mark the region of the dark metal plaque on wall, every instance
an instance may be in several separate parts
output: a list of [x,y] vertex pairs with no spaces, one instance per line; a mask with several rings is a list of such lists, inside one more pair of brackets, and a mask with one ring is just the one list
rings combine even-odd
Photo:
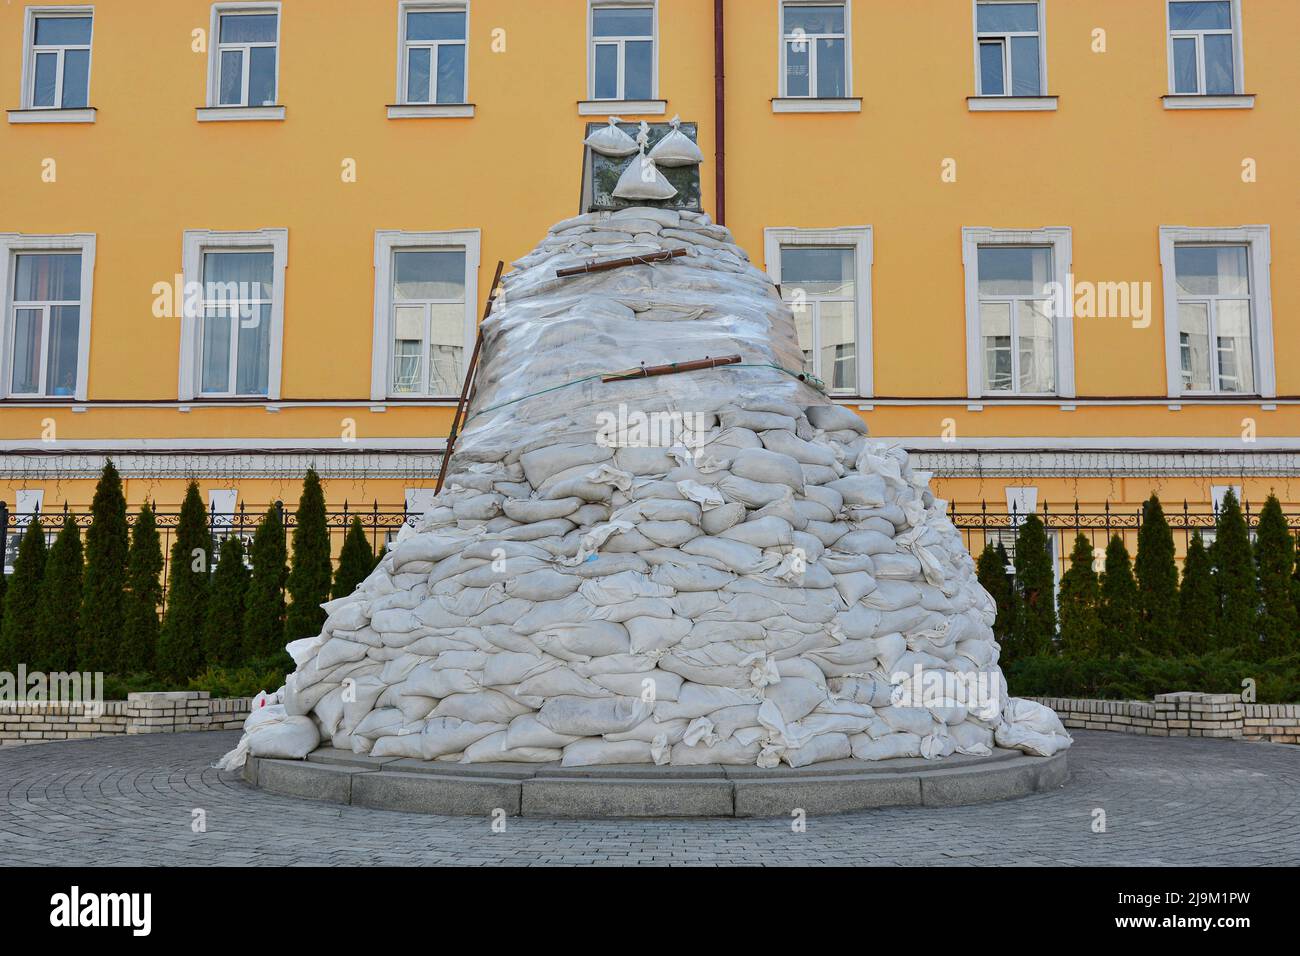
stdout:
[[[612,195],[620,178],[631,164],[639,161],[639,152],[623,158],[605,156],[584,145],[583,182],[581,212],[613,210],[635,206],[661,207],[680,210],[701,211],[700,165],[671,167],[659,166],[658,170],[678,192],[667,200],[623,200]],[[668,123],[650,123],[648,127],[648,152],[674,128]],[[698,142],[698,128],[696,123],[681,122],[678,129],[693,142]],[[617,123],[617,126],[635,140],[640,131],[640,122]],[[585,139],[609,123],[588,123]]]

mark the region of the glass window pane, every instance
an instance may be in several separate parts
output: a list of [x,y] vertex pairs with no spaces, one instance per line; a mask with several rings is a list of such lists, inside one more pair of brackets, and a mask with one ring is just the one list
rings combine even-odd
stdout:
[[276,101],[276,79],[275,75],[276,47],[254,47],[250,51],[249,91],[248,106],[273,105]]
[[1243,246],[1178,246],[1175,251],[1175,271],[1180,294],[1199,295],[1248,295],[1250,291],[1247,248]]
[[1032,2],[1021,3],[981,3],[977,5],[978,32],[1036,32],[1038,28],[1038,13],[1037,4]]
[[231,43],[275,42],[277,38],[277,14],[223,14],[220,19],[220,43]]
[[827,39],[817,41],[817,88],[819,97],[844,97],[848,95],[846,79],[845,44],[844,39]]
[[62,108],[81,108],[88,106],[88,79],[90,52],[86,50],[70,50],[65,52],[62,95]]
[[446,44],[439,47],[438,64],[437,103],[463,103],[465,99],[465,63],[466,47],[461,44]]
[[57,77],[57,53],[41,53],[36,56],[34,80],[32,98],[32,105],[36,107],[53,107],[57,105],[55,101]]
[[653,43],[645,40],[625,43],[625,62],[624,77],[625,81],[624,98],[629,100],[648,99],[653,96]]
[[1037,96],[1044,92],[1041,88],[1039,62],[1039,42],[1037,37],[1013,37],[1011,41],[1012,95],[1019,96]]
[[454,395],[460,392],[463,361],[465,317],[463,308],[453,305],[432,305],[431,310],[430,343],[430,393],[436,395]]
[[16,309],[15,317],[13,372],[11,380],[11,390],[16,393],[27,394],[36,393],[39,388],[39,373],[42,342],[42,309]]
[[1208,306],[1204,303],[1180,303],[1178,307],[1180,339],[1180,354],[1182,374],[1182,388],[1187,391],[1207,391],[1211,389],[1209,342],[1209,329]]
[[597,8],[593,10],[593,35],[597,37],[648,37],[653,35],[653,9],[648,7],[642,8]]
[[980,63],[980,94],[987,96],[1005,95],[1004,58],[1004,44],[1000,41],[995,42],[983,42],[979,43]]
[[597,99],[619,99],[618,80],[618,46],[614,44],[597,44],[595,48],[595,76],[593,96]]
[[781,251],[782,288],[787,297],[793,297],[796,290],[801,290],[806,296],[833,296],[851,298],[855,295],[854,276],[854,250],[848,248],[785,247]]
[[1011,304],[1004,302],[980,303],[981,334],[983,343],[983,391],[1008,391],[1012,389],[1011,316]]
[[92,17],[36,17],[34,43],[38,46],[47,45],[63,46],[72,45],[90,45],[91,39]]
[[81,254],[43,254],[22,254],[17,256],[15,291],[15,302],[75,302],[80,300]]
[[1229,34],[1210,34],[1203,37],[1206,74],[1206,93],[1214,95],[1234,94],[1236,90],[1235,85],[1233,57],[1233,37]]
[[268,388],[271,312],[271,305],[267,303],[242,312],[239,326],[236,377],[236,393],[248,395],[266,395]]
[[200,377],[200,391],[208,393],[221,393],[229,391],[230,332],[232,320],[229,313],[222,309],[207,309],[203,322],[201,372]]
[[809,64],[811,55],[809,42],[801,40],[787,42],[786,71],[786,96],[810,96]]
[[218,105],[243,105],[243,52],[239,50],[222,51],[220,65],[219,92]]
[[820,6],[792,5],[784,6],[784,31],[787,36],[794,34],[797,29],[806,35],[829,34],[841,34],[845,33],[844,22],[844,6],[840,4]]
[[1053,324],[1046,314],[1046,302],[1041,300],[1018,302],[1018,333],[1020,356],[1020,391],[1030,393],[1049,393],[1054,391],[1054,345]]
[[466,39],[466,14],[462,11],[429,12],[408,12],[406,23],[406,40],[411,41],[421,41]]
[[205,300],[211,302],[236,302],[271,298],[273,290],[273,254],[269,252],[209,252],[204,255],[203,271]]
[[[421,331],[419,340],[398,339],[395,343],[394,351],[393,390],[394,394],[420,393],[423,389],[422,374],[422,360],[423,340]],[[423,322],[423,308],[419,308],[420,317],[419,322],[422,330]]]
[[1232,29],[1230,0],[1214,0],[1214,2],[1196,2],[1185,0],[1185,2],[1171,2],[1169,8],[1170,29],[1177,30]]
[[850,302],[820,302],[818,306],[820,325],[821,376],[830,390],[842,392],[857,393],[854,305]]
[[430,103],[430,67],[432,50],[425,48],[413,48],[408,51],[407,94],[407,101],[413,103]]
[[1220,390],[1238,392],[1253,393],[1255,389],[1254,380],[1249,301],[1245,300],[1228,300],[1216,302],[1216,347]]
[[51,311],[51,325],[47,367],[46,394],[54,396],[73,396],[76,384],[79,331],[79,306],[52,306]]
[[1195,94],[1199,93],[1196,40],[1192,38],[1178,38],[1173,41],[1174,59],[1174,92],[1181,94]]
[[394,295],[396,300],[449,300],[465,302],[465,253],[460,250],[441,251],[399,251],[394,254]]
[[1045,247],[981,246],[978,252],[979,291],[981,295],[1042,295],[1050,279],[1051,261],[1051,250]]

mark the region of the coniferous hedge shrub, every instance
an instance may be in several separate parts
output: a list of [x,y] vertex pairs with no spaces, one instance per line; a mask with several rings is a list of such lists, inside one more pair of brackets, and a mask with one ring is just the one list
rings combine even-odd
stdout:
[[1210,551],[1217,603],[1212,644],[1214,649],[1233,649],[1252,658],[1257,657],[1260,651],[1256,621],[1258,609],[1258,596],[1252,552],[1247,525],[1239,501],[1230,489],[1225,496],[1217,520],[1215,541]]
[[211,557],[211,543],[205,507],[196,482],[190,482],[182,505],[169,565],[169,580],[166,605],[158,646],[157,669],[160,675],[175,681],[184,681],[198,673],[202,666],[202,635],[206,619]]
[[292,542],[291,566],[286,585],[290,600],[286,613],[284,637],[286,643],[320,634],[326,615],[320,605],[330,600],[332,570],[325,501],[319,478],[314,469],[309,469],[306,474],[295,520]]
[[1210,650],[1217,605],[1209,554],[1203,543],[1201,532],[1197,529],[1192,536],[1185,556],[1179,594],[1178,628],[1174,646],[1182,653],[1198,654]]
[[243,655],[243,631],[246,597],[250,575],[245,563],[245,551],[241,540],[234,535],[222,542],[217,568],[212,576],[203,636],[204,663],[208,666],[228,667],[239,663]]
[[108,671],[117,666],[124,621],[124,605],[129,547],[129,536],[126,506],[120,477],[112,461],[107,460],[96,487],[92,505],[92,520],[86,534],[84,580],[78,644],[78,657],[81,668],[90,671]]
[[347,533],[340,553],[338,566],[334,573],[334,580],[331,596],[336,599],[351,594],[369,576],[375,565],[375,557],[366,536],[363,525],[359,516],[354,516]]
[[1094,567],[1094,550],[1088,538],[1080,532],[1076,537],[1068,569],[1062,577],[1058,599],[1059,609],[1060,645],[1062,653],[1073,655],[1084,655],[1096,653],[1100,642],[1100,581]]
[[1018,530],[1014,563],[1017,598],[1017,616],[1011,650],[1013,656],[1028,656],[1046,652],[1052,647],[1057,629],[1054,589],[1055,585],[1054,572],[1045,529],[1040,517],[1031,513],[1025,517]]
[[1134,569],[1137,585],[1138,639],[1147,650],[1157,654],[1176,650],[1179,582],[1173,536],[1157,495],[1153,494],[1143,505]]
[[996,602],[997,614],[993,628],[995,639],[1005,648],[1014,630],[1016,615],[1016,594],[1012,579],[1007,570],[1009,560],[1004,546],[1000,543],[995,546],[991,541],[986,544],[977,561],[977,577],[980,583]]
[[117,669],[122,674],[149,673],[155,666],[160,629],[159,608],[162,602],[161,574],[164,562],[154,511],[146,501],[141,507],[133,525],[128,563],[127,588],[124,605],[122,638],[119,647]]
[[83,551],[79,529],[71,516],[65,516],[62,528],[48,552],[38,600],[38,611],[34,638],[33,667],[46,672],[70,672],[74,670],[93,670],[89,665],[79,664],[78,631],[78,618],[81,611],[83,582]]
[[1296,610],[1295,563],[1295,541],[1289,530],[1279,500],[1270,493],[1259,516],[1255,553],[1259,594],[1259,628],[1261,639],[1261,653],[1267,656],[1283,655],[1300,650],[1300,617]]
[[285,612],[284,587],[287,576],[285,530],[278,507],[271,506],[259,523],[248,551],[253,567],[246,598],[241,661],[246,661],[284,654]]
[[39,515],[34,515],[24,531],[19,545],[6,595],[5,616],[0,631],[0,669],[15,673],[19,664],[32,666],[41,582],[44,576],[47,553],[44,530]]
[[1138,619],[1137,588],[1128,551],[1121,536],[1115,533],[1108,544],[1100,586],[1101,603],[1099,611],[1101,630],[1100,651],[1105,656],[1117,656],[1134,651],[1138,647],[1137,634]]

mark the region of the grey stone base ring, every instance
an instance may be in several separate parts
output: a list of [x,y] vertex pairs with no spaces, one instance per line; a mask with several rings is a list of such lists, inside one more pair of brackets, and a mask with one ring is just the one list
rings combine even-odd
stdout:
[[796,810],[819,815],[890,806],[952,806],[1013,798],[1061,787],[1067,776],[1066,750],[1048,758],[1028,756],[1017,751],[997,750],[989,757],[952,756],[936,763],[913,758],[878,762],[839,760],[794,770],[784,766],[770,770],[749,766],[673,766],[634,765],[563,768],[556,764],[470,764],[430,762],[405,758],[363,756],[322,747],[302,762],[249,757],[243,779],[259,788],[285,795],[379,809],[450,815],[490,815],[500,810],[511,816],[587,819],[641,817],[786,817]]

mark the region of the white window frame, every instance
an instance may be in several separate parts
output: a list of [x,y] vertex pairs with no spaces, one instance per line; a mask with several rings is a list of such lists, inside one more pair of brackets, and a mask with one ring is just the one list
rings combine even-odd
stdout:
[[[409,110],[408,116],[429,115],[461,116],[473,115],[472,106],[467,114],[465,110],[469,103],[470,37],[470,0],[401,0],[399,7],[398,25],[397,92],[396,107],[390,110],[390,116],[398,118],[393,111]],[[464,12],[466,40],[462,41],[412,41],[409,45],[406,36],[407,14],[422,12]],[[465,64],[461,102],[454,104],[441,104],[436,102],[436,73],[438,48],[444,45],[461,45],[465,47]],[[409,46],[432,49],[430,102],[412,101],[407,92],[407,55]]]
[[[970,399],[990,398],[1047,397],[1044,393],[1024,393],[1019,390],[1019,381],[1012,379],[1015,387],[1008,391],[986,392],[983,387],[983,353],[979,302],[978,250],[982,245],[1052,246],[1052,279],[1063,293],[1057,298],[1053,327],[1055,358],[1055,390],[1049,396],[1067,398],[1075,396],[1073,321],[1073,302],[1067,293],[1072,267],[1072,228],[1059,226],[1025,230],[982,227],[967,227],[962,229],[962,255],[965,274],[965,298],[967,365],[967,394]],[[1013,327],[1013,355],[1016,349]]]
[[[280,77],[283,57],[282,42],[283,16],[279,0],[249,0],[249,2],[225,2],[212,4],[209,37],[209,50],[207,108],[213,110],[231,110],[254,111],[283,110],[279,103],[269,105],[251,105],[247,103],[251,58],[248,51],[253,46],[269,46],[265,43],[248,44],[236,43],[223,45],[219,41],[220,18],[224,15],[245,13],[263,15],[272,13],[276,14],[276,39],[274,45],[276,53],[275,78],[275,97],[278,102],[281,98]],[[222,105],[220,101],[220,62],[223,49],[240,48],[244,50],[241,86],[241,103]]]
[[[852,19],[851,0],[778,0],[778,33],[779,41],[778,64],[779,98],[791,100],[822,100],[817,91],[816,40],[840,38],[844,39],[845,67],[845,98],[853,98],[852,46]],[[805,95],[796,95],[788,92],[787,81],[787,66],[788,44],[796,37],[786,34],[784,14],[787,8],[803,6],[842,6],[844,10],[844,34],[810,34],[805,37],[811,45],[809,52],[809,93]]]
[[[587,0],[587,50],[588,102],[596,104],[623,103],[653,103],[660,98],[660,49],[659,0]],[[649,99],[629,100],[626,95],[625,80],[626,45],[627,41],[644,41],[644,37],[597,38],[594,33],[594,19],[596,9],[609,9],[618,7],[650,8],[652,12],[652,89]],[[596,47],[598,42],[604,44],[617,42],[619,47],[618,68],[618,96],[614,98],[596,98]]]
[[[1046,97],[1048,88],[1046,33],[1046,0],[973,0],[973,24],[975,80],[977,98],[1002,99],[1033,99]],[[1036,2],[1038,14],[1038,26],[1035,33],[1023,32],[979,32],[979,9],[981,5],[988,5]],[[1039,90],[1034,94],[1017,94],[1013,92],[1011,57],[1011,38],[1037,36],[1039,52]],[[982,87],[982,65],[980,53],[982,43],[1002,39],[1004,94],[986,93]]]
[[874,231],[871,225],[829,228],[768,227],[764,231],[764,249],[767,271],[773,282],[780,287],[782,280],[781,250],[783,246],[824,247],[828,246],[853,247],[855,256],[855,324],[858,395],[831,396],[839,400],[867,397],[874,395],[874,356],[872,339],[873,319],[872,275],[874,260]]
[[[1203,228],[1179,226],[1162,226],[1158,232],[1163,281],[1167,386],[1167,396],[1173,398],[1220,394],[1248,398],[1253,397],[1276,398],[1276,382],[1271,291],[1271,230],[1268,224],[1220,228]],[[1182,367],[1175,254],[1177,246],[1194,244],[1245,245],[1248,251],[1251,315],[1252,354],[1255,365],[1255,393],[1186,391],[1182,389]]]
[[[94,5],[70,6],[55,6],[34,6],[26,8],[23,47],[24,52],[20,102],[22,110],[90,110],[90,87],[93,70]],[[39,18],[87,17],[91,18],[91,40],[88,44],[37,48],[35,44],[35,21]],[[88,51],[87,76],[87,103],[85,107],[74,107],[66,108],[62,106],[64,53],[71,49]],[[36,56],[38,52],[57,52],[55,103],[53,107],[34,105]]]
[[[179,367],[178,399],[182,401],[219,401],[230,398],[249,398],[270,401],[279,400],[281,393],[285,292],[288,243],[288,231],[282,227],[243,232],[202,230],[184,231],[182,262],[185,293],[181,306],[181,351]],[[215,250],[270,251],[272,255],[272,288],[267,395],[201,392],[202,344],[201,334],[202,306],[192,301],[189,290],[202,287],[204,253]],[[237,384],[233,378],[230,383],[232,390]]]
[[[77,374],[72,401],[87,401],[87,394],[96,238],[94,233],[55,235],[27,235],[15,233],[0,233],[0,306],[4,307],[0,319],[0,377],[0,397],[41,402],[50,401],[68,401],[67,396],[15,395],[10,391],[12,383],[12,340],[14,329],[14,264],[16,255],[27,253],[79,253],[81,257],[81,299],[79,307]],[[42,347],[47,347],[48,335]]]
[[478,334],[478,276],[481,252],[481,229],[420,232],[396,230],[377,230],[375,234],[374,261],[375,277],[371,396],[372,401],[385,401],[391,399],[410,399],[421,400],[454,399],[460,396],[438,396],[406,393],[394,394],[391,388],[393,329],[392,321],[393,305],[394,254],[399,251],[462,249],[465,254],[465,355],[467,364]]
[[[1168,92],[1171,97],[1197,97],[1240,96],[1245,92],[1241,0],[1227,0],[1231,5],[1233,61],[1234,89],[1231,94],[1209,94],[1205,92],[1206,76],[1204,50],[1204,36],[1209,35],[1223,35],[1227,30],[1173,30],[1170,3],[1175,2],[1224,2],[1224,0],[1165,0]],[[1179,39],[1195,39],[1197,46],[1197,89],[1196,93],[1175,92],[1175,71],[1174,40]]]

